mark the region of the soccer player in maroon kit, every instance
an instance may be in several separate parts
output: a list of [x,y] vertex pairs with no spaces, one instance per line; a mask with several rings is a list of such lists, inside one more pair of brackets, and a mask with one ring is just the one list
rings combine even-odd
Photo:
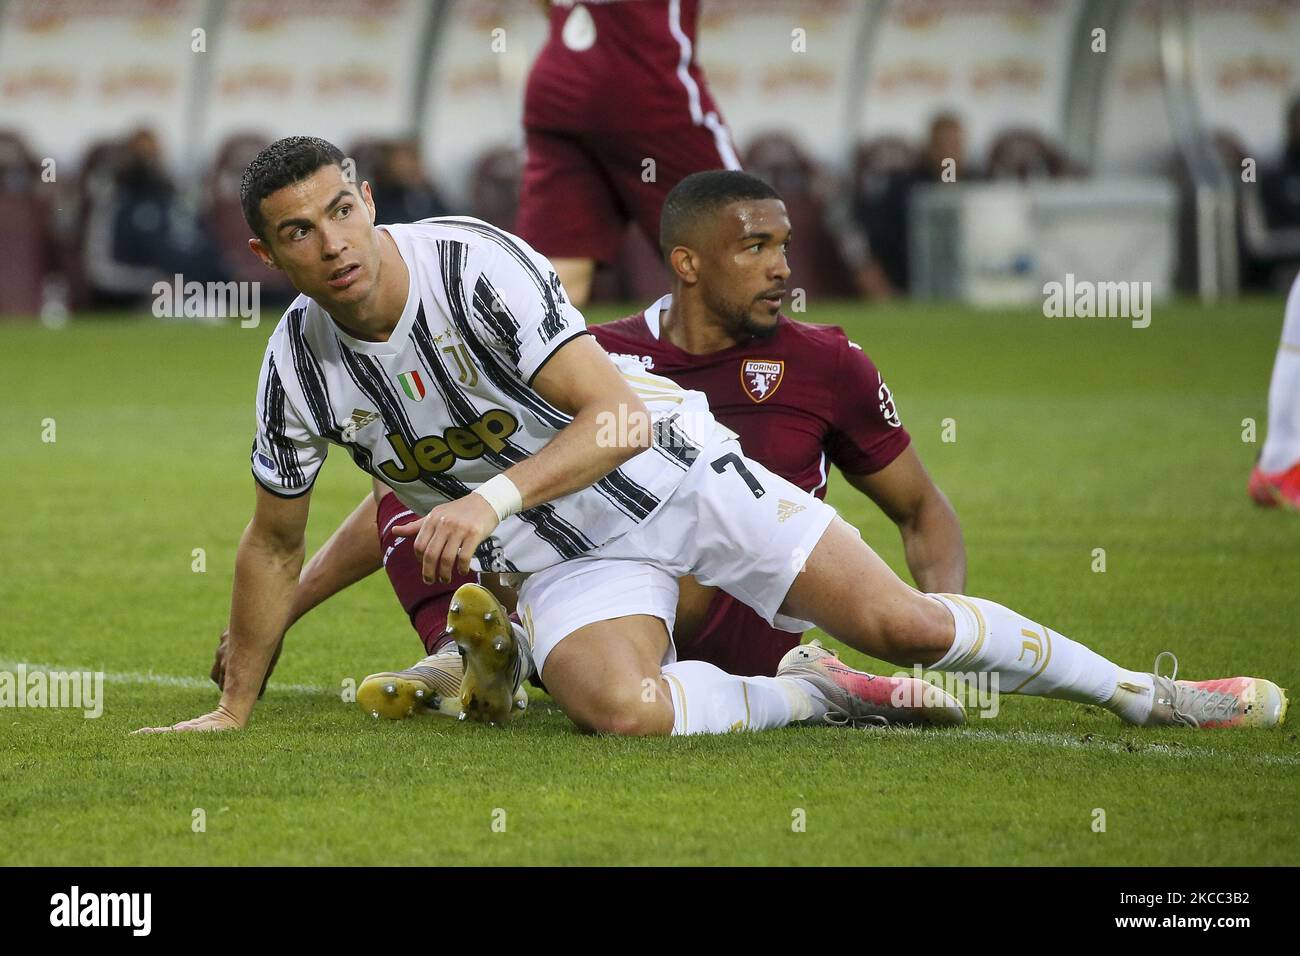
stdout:
[[[772,321],[757,326],[748,317],[748,301],[736,302],[734,290],[753,287],[754,252],[769,244],[788,244],[788,223],[783,234],[746,234],[747,222],[724,211],[703,223],[685,221],[711,190],[733,190],[737,180],[766,186],[741,172],[715,171],[692,175],[674,190],[666,203],[663,246],[672,253],[677,236],[691,233],[691,246],[702,249],[687,266],[706,308],[691,310],[668,294],[641,313],[589,329],[606,351],[635,356],[648,370],[706,394],[716,419],[737,433],[756,460],[817,497],[825,496],[829,463],[838,466],[852,485],[870,496],[899,527],[909,568],[920,590],[961,593],[965,584],[965,553],[956,513],[920,463],[882,376],[868,356],[837,327],[806,324],[779,314],[779,304],[786,291],[788,267],[758,283],[772,306]],[[424,701],[437,700],[445,713],[455,712],[460,662],[444,629],[452,593],[474,575],[426,585],[411,541],[392,532],[414,516],[386,487],[376,482],[375,494],[366,498],[303,569],[289,625],[331,595],[383,565],[430,658],[407,671],[370,675],[357,694],[400,675],[418,674]],[[800,642],[802,635],[774,628],[730,594],[683,578],[673,636],[681,659],[706,661],[734,674],[772,676],[782,656]],[[403,694],[396,708],[362,704],[387,716],[406,716],[414,699]],[[221,683],[224,652],[220,647],[212,678]]]
[[635,222],[657,247],[660,211],[669,189],[688,174],[701,170],[741,168],[731,139],[694,57],[700,0],[609,0],[588,4],[554,0],[548,6],[550,35],[532,68],[524,94],[526,153],[515,232],[551,261],[572,303],[580,308],[588,299],[596,262],[613,263],[629,222]]
[[[665,205],[661,247],[666,257],[685,254],[684,263],[670,262],[679,283],[685,269],[706,307],[688,310],[668,294],[641,313],[591,329],[606,352],[634,355],[648,370],[706,394],[715,417],[737,434],[752,456],[783,477],[820,498],[825,498],[829,463],[837,466],[851,484],[871,497],[900,528],[909,567],[920,590],[962,593],[965,585],[965,552],[957,514],[920,464],[883,377],[866,354],[837,327],[796,322],[774,310],[772,322],[759,325],[749,318],[748,302],[734,302],[735,290],[750,286],[751,260],[767,246],[789,244],[788,223],[782,234],[752,233],[743,218],[723,212],[702,223],[687,222],[689,212],[712,187],[723,191],[750,177],[743,173],[718,171],[692,175],[676,187]],[[682,578],[674,637],[680,658],[705,660],[733,674],[772,675],[780,658],[800,641],[800,635],[774,629],[747,606],[721,590],[704,587]],[[777,307],[787,291],[787,268],[769,277],[762,295]],[[689,235],[697,254],[674,250]]]
[[[778,314],[769,328],[731,328],[718,322],[719,315],[685,315],[668,294],[642,313],[591,329],[607,352],[635,355],[648,370],[706,394],[715,417],[738,434],[748,453],[773,471],[821,499],[826,495],[829,462],[839,468],[848,482],[871,497],[899,527],[912,576],[921,591],[963,593],[965,582],[965,556],[960,526],[951,505],[925,471],[900,420],[890,390],[869,357],[839,327],[807,324]],[[674,637],[680,658],[705,660],[738,675],[772,675],[781,657],[800,641],[800,635],[774,629],[749,607],[723,591],[704,587],[682,578]],[[723,290],[727,287],[729,262],[700,273]],[[784,295],[784,281],[771,294]],[[720,231],[739,224],[719,222]]]

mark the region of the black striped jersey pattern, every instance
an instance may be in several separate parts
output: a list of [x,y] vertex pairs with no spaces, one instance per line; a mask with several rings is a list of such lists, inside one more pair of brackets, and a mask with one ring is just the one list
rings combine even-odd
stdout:
[[[568,303],[550,263],[517,237],[476,219],[452,217],[380,227],[393,237],[410,273],[410,294],[401,318],[387,343],[357,341],[345,332],[310,298],[298,296],[270,337],[259,380],[252,468],[257,482],[274,494],[291,497],[309,492],[331,445],[344,448],[357,466],[392,487],[406,506],[421,514],[457,498],[544,447],[572,419],[532,389],[532,378],[554,352],[586,329],[582,315]],[[646,372],[635,360],[614,358],[614,363],[650,410],[655,445],[587,488],[507,518],[475,554],[476,570],[534,571],[586,553],[649,518],[672,493],[716,427],[704,396]]]

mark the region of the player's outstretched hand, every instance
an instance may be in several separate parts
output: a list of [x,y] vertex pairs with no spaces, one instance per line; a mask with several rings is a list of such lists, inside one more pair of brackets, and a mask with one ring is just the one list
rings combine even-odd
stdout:
[[413,548],[422,561],[422,575],[425,583],[450,582],[455,573],[468,573],[475,550],[492,532],[499,523],[496,510],[479,494],[469,494],[460,499],[437,506],[425,517],[394,528],[394,534],[405,537],[415,536]]
[[[224,679],[229,652],[230,636],[229,631],[227,627],[221,634],[210,674],[211,679],[219,689],[224,689]],[[270,677],[282,652],[284,640],[283,635],[276,647],[269,664],[258,694],[260,700],[264,694]]]
[[202,716],[163,727],[151,727],[141,728],[133,732],[133,735],[162,733],[184,731],[217,731],[235,729],[240,729],[242,725],[229,711],[219,704],[216,710]]

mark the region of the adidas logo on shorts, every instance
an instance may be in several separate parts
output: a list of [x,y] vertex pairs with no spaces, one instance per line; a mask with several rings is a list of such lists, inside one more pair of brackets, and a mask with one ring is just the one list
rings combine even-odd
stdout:
[[780,499],[777,506],[778,516],[777,521],[782,523],[794,515],[806,510],[805,506],[794,503],[785,499]]

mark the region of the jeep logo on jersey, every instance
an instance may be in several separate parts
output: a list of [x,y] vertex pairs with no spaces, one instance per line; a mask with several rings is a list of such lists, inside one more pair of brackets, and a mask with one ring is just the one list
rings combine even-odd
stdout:
[[396,455],[396,459],[383,462],[378,468],[385,476],[395,481],[410,483],[425,475],[441,474],[451,468],[457,460],[475,460],[490,452],[499,453],[504,449],[506,440],[517,431],[519,424],[515,417],[504,410],[492,409],[467,427],[451,427],[440,436],[422,437],[410,445],[400,433],[393,432],[386,436]]
[[741,365],[741,381],[746,393],[757,403],[761,403],[773,395],[783,380],[784,360],[769,361],[765,360],[747,359]]

